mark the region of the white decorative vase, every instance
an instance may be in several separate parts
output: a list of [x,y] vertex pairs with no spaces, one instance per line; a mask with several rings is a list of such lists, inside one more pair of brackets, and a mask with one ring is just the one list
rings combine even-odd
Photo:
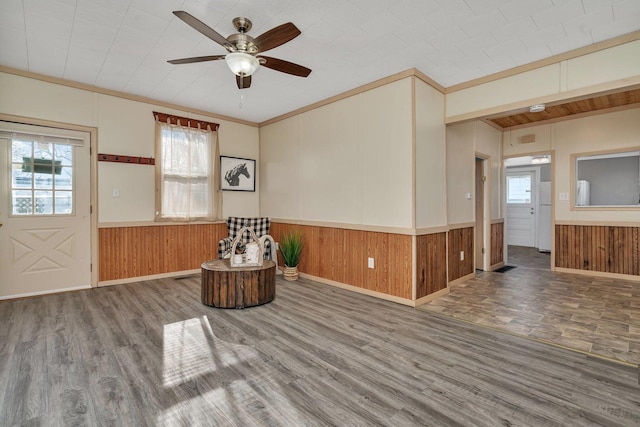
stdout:
[[298,278],[299,274],[297,266],[291,267],[285,265],[283,276],[284,274],[284,279],[290,281],[296,281]]

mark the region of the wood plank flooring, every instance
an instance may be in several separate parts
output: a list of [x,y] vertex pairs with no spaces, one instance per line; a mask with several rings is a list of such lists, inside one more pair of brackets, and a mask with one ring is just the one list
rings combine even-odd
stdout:
[[640,387],[637,369],[468,324],[449,318],[301,279],[291,284],[278,277],[276,298],[272,303],[242,310],[215,309],[200,304],[200,276],[166,279],[11,301],[0,302],[0,425],[229,426],[345,426],[366,425],[495,426],[640,425]]
[[509,246],[509,264],[519,266],[504,273],[478,272],[474,279],[452,287],[450,294],[424,305],[420,309],[453,317],[458,319],[586,352],[633,364],[640,364],[640,283],[621,280],[551,272],[549,255],[540,253],[534,248],[528,248]]

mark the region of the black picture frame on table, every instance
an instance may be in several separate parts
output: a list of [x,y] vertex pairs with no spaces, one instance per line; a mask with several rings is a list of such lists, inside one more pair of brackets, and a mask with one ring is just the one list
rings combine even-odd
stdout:
[[255,192],[256,161],[252,159],[224,156],[220,156],[221,190],[228,191],[242,191]]

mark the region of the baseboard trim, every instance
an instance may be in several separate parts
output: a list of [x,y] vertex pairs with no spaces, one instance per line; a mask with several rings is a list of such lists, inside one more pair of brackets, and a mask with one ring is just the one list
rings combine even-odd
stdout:
[[584,275],[586,276],[606,278],[619,279],[632,281],[636,282],[640,282],[640,276],[622,274],[618,273],[599,272],[597,271],[587,270],[573,269],[561,267],[556,267],[553,271],[563,273]]
[[494,271],[506,265],[505,264],[504,262],[500,262],[490,266],[488,271]]
[[118,279],[103,281],[98,282],[98,287],[103,287],[124,284],[156,279],[169,278],[178,276],[191,275],[200,273],[202,269],[195,269],[191,270],[187,270],[165,273],[152,275],[131,277],[130,278]]
[[415,307],[428,303],[434,300],[450,293],[450,289],[448,287],[438,291],[432,293],[421,298],[416,300],[415,303]]
[[84,285],[82,286],[56,289],[41,291],[12,295],[4,296],[0,296],[0,301],[5,300],[11,300],[27,298],[36,297],[44,295],[48,295],[89,289],[93,288],[89,285]]
[[408,306],[415,307],[415,301],[378,292],[365,289],[320,277],[300,272],[299,275],[304,278],[339,288],[374,297]]
[[448,286],[450,287],[464,282],[469,280],[475,278],[475,270],[474,272],[465,276],[459,278],[450,282],[448,282]]

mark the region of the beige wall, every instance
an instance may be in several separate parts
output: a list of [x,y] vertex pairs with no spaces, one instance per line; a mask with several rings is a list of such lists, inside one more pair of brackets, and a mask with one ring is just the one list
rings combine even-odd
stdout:
[[[98,151],[104,153],[154,157],[154,126],[152,111],[157,110],[219,123],[220,154],[259,160],[259,143],[258,128],[232,122],[192,114],[187,112],[78,89],[5,73],[0,73],[0,112],[18,116],[93,127],[98,129]],[[98,162],[98,222],[123,222],[154,221],[154,168],[150,166]],[[224,192],[223,215],[259,215],[259,191],[253,193]],[[119,198],[112,197],[113,188],[119,188]]]
[[[555,189],[554,200],[556,221],[587,222],[640,222],[640,210],[614,209],[589,210],[571,209],[570,201],[559,200],[559,193],[570,193],[572,188],[571,167],[571,155],[575,154],[613,150],[621,148],[640,148],[640,107],[623,111],[587,117],[550,124],[530,127],[510,132],[505,132],[503,145],[504,155],[510,156],[532,152],[548,152],[555,149],[555,162],[552,166],[555,174]],[[520,144],[520,137],[524,134],[535,134],[536,142],[532,144]]]
[[446,94],[446,122],[448,123],[480,117],[494,113],[527,107],[534,103],[556,101],[590,94],[596,92],[623,88],[640,83],[640,39],[631,42],[559,62],[550,65],[456,91]]
[[412,133],[411,78],[406,78],[395,82],[363,92],[260,128],[261,214],[275,218],[395,227],[412,227]]
[[[446,130],[447,152],[447,189],[448,211],[448,224],[469,223],[475,221],[475,159],[477,155],[488,159],[488,184],[484,191],[489,191],[490,211],[490,219],[502,219],[501,206],[502,177],[501,173],[502,147],[502,132],[480,121],[472,121],[447,126]],[[472,195],[471,199],[466,198],[468,194]]]
[[471,195],[475,192],[474,183],[475,155],[474,137],[475,125],[474,121],[460,124],[448,125],[446,131],[446,158],[447,194],[448,224],[454,224],[469,223],[474,221],[475,215],[475,204],[471,197],[467,198],[467,194]]
[[490,203],[490,219],[501,219],[503,216],[501,210],[502,174],[502,132],[485,123],[480,121],[475,121],[475,152],[482,157],[488,156],[487,162],[488,170],[486,190],[490,191],[489,199]]
[[570,193],[572,182],[570,170],[571,160],[571,154],[593,152],[621,148],[633,148],[637,150],[640,146],[640,108],[631,110],[558,123],[552,126],[552,134],[556,157],[555,173],[556,185],[556,220],[587,221],[620,221],[640,223],[640,210],[605,210],[599,211],[571,210],[569,202],[565,201],[559,201],[557,195],[561,192]]
[[445,127],[442,119],[444,112],[444,95],[419,79],[415,79],[415,132],[416,206],[416,228],[436,227],[447,225],[446,157]]

